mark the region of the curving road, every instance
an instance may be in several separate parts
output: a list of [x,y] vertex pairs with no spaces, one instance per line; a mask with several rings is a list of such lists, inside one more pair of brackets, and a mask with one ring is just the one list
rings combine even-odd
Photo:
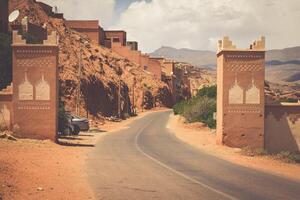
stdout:
[[200,151],[180,141],[174,136],[168,132],[166,125],[171,111],[152,113],[142,118],[135,121],[123,130],[104,136],[98,143],[95,149],[88,157],[88,174],[91,185],[98,200],[146,200],[150,199],[169,200],[196,200],[200,199],[209,200],[234,199],[257,200],[263,199],[294,200],[300,200],[300,183],[251,169],[239,166]]

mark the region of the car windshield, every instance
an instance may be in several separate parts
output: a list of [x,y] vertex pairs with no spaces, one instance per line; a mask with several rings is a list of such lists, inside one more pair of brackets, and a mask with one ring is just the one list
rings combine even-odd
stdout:
[[81,117],[74,115],[71,116],[75,119],[81,119]]

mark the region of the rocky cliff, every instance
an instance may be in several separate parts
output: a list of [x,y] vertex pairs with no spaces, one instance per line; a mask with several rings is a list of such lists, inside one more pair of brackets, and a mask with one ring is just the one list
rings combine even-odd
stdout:
[[[66,27],[64,20],[51,17],[47,15],[40,5],[33,0],[10,0],[10,10],[19,9],[22,15],[18,18],[18,22],[26,15],[30,22],[38,25],[42,25],[46,26],[48,32],[57,31],[59,38],[59,75],[61,99],[65,103],[67,110],[74,112],[78,86],[81,79],[80,115],[85,115],[87,112],[94,117],[111,116],[117,114],[118,85],[121,84],[121,91],[122,109],[123,113],[127,113],[135,100],[135,106],[140,109],[142,104],[143,94],[146,90],[152,93],[153,96],[157,96],[160,102],[164,102],[165,94],[160,94],[164,91],[168,91],[167,85],[160,81],[155,79],[152,75],[144,71],[141,67],[114,53],[110,50],[100,46],[83,35]],[[79,80],[79,65],[81,59],[82,61],[82,75]],[[137,83],[134,86],[134,77]],[[134,89],[134,97],[133,94],[133,87]],[[161,103],[160,106],[165,106]]]

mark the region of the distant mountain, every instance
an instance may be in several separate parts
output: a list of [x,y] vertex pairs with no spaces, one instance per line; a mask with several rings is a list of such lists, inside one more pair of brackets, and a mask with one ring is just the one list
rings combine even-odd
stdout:
[[[266,52],[266,79],[272,82],[279,83],[300,83],[300,46],[296,47],[288,48],[284,49],[272,50]],[[183,62],[187,62],[197,67],[208,67],[214,69],[216,68],[216,52],[199,50],[183,49],[178,49],[170,47],[161,47],[149,55],[157,57],[160,56],[171,59]]]
[[175,60],[182,62],[186,62],[191,64],[197,67],[206,67],[215,68],[216,64],[216,53],[211,51],[192,50],[183,48],[184,49],[178,49],[170,47],[163,46],[152,53],[149,55],[156,57],[163,57]]

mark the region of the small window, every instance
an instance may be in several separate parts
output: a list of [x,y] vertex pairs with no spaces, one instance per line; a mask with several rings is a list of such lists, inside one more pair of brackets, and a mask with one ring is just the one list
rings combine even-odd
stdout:
[[113,38],[113,42],[116,43],[120,42],[120,39],[118,38]]

